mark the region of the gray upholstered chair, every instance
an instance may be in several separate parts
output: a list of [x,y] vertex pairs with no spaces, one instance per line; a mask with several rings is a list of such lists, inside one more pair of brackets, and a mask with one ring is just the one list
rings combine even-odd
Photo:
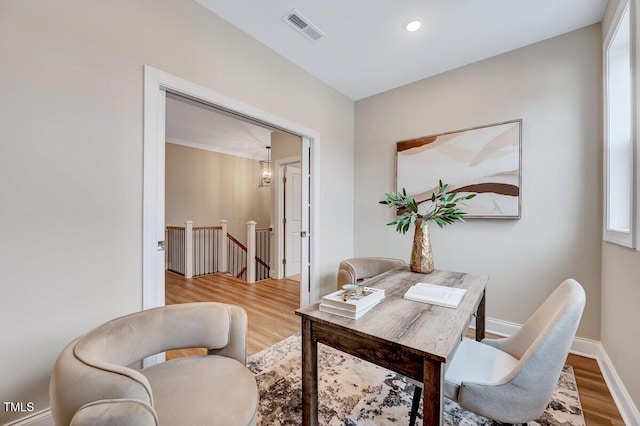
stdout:
[[[100,326],[71,342],[60,354],[55,364],[50,385],[50,396],[55,425],[91,426],[112,425],[150,426],[163,425],[255,425],[257,416],[258,394],[255,377],[245,366],[246,354],[247,317],[245,311],[237,306],[211,302],[173,305],[143,311],[119,318]],[[130,366],[149,356],[169,350],[187,348],[208,348],[208,355],[174,359],[140,370],[135,369]]]
[[340,262],[338,271],[337,282],[337,288],[341,289],[342,285],[346,284],[357,283],[390,270],[407,265],[404,261],[399,259],[379,257],[358,257],[344,260]]
[[[464,338],[445,374],[445,397],[457,402],[463,408],[497,422],[512,424],[520,424],[535,420],[543,414],[553,394],[581,318],[585,303],[585,293],[581,285],[573,279],[568,279],[561,284],[514,335],[501,339],[485,339],[481,342]],[[411,380],[416,386],[410,424],[414,424],[421,391],[418,383]]]

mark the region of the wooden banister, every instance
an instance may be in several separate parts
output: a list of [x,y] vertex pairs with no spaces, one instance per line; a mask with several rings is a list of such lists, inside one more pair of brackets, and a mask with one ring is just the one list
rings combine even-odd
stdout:
[[227,237],[246,252],[247,251],[247,247],[239,241],[229,233],[228,232]]
[[244,266],[236,275],[235,277],[239,279],[241,279],[242,275],[246,272],[246,266]]
[[260,264],[266,268],[270,268],[270,266],[260,258],[257,256],[255,256],[255,260]]

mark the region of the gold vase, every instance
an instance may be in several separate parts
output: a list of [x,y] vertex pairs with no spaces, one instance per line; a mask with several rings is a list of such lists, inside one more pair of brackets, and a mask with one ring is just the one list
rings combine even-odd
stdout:
[[411,257],[410,269],[415,272],[427,274],[433,272],[434,268],[433,258],[430,241],[428,222],[425,222],[423,227],[420,222],[416,222],[415,227],[413,245]]

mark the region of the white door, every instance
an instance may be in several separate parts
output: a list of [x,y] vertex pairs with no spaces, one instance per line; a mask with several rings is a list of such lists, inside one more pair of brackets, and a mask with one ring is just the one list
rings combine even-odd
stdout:
[[284,185],[285,189],[284,194],[284,206],[286,223],[284,223],[285,235],[285,251],[284,276],[287,277],[299,274],[301,273],[301,243],[302,205],[301,196],[302,192],[301,179],[301,172],[300,168],[291,166],[284,166]]
[[[316,275],[318,261],[317,257],[318,253],[317,249],[312,251],[312,246],[317,246],[317,238],[318,232],[317,220],[312,220],[311,200],[316,198],[319,192],[317,179],[312,180],[311,171],[312,158],[317,158],[318,150],[312,150],[311,139],[303,136],[302,139],[302,149],[301,164],[302,176],[301,183],[302,187],[301,196],[302,215],[301,234],[301,257],[302,261],[301,270],[301,295],[300,302],[301,306],[306,306],[318,297],[318,290],[316,285],[312,286],[312,277],[318,276]],[[311,263],[312,254],[314,259],[313,264]],[[311,238],[315,238],[314,242]]]

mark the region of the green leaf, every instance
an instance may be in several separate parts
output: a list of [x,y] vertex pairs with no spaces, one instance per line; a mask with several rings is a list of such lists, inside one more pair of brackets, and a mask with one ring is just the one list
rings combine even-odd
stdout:
[[395,225],[397,232],[404,234],[409,230],[412,224],[418,226],[425,227],[429,220],[434,221],[440,228],[458,221],[464,221],[464,217],[466,213],[458,204],[465,205],[464,201],[474,198],[477,194],[458,195],[456,192],[447,193],[448,184],[439,179],[437,192],[432,192],[430,199],[426,200],[431,204],[424,204],[426,211],[424,214],[419,213],[419,206],[415,199],[407,194],[406,188],[402,187],[402,191],[398,192],[385,193],[384,199],[378,202],[380,204],[395,208],[396,217],[386,225]]

